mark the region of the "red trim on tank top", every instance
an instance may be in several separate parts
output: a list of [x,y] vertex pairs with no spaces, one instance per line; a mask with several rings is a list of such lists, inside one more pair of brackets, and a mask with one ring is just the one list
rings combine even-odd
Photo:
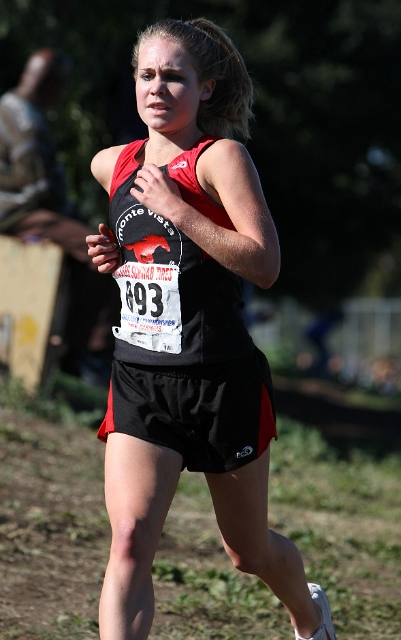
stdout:
[[[233,223],[224,208],[206,193],[200,184],[196,174],[196,166],[199,158],[205,150],[220,138],[205,134],[195,142],[193,146],[177,155],[167,166],[168,175],[176,182],[182,197],[189,205],[193,207],[216,224],[226,229],[235,230]],[[122,150],[116,161],[110,191],[110,201],[118,189],[136,170],[140,166],[136,157],[146,144],[148,139],[138,140],[128,144]],[[211,257],[202,249],[203,260]]]
[[110,189],[110,200],[112,199],[117,189],[134,171],[139,165],[135,158],[136,156],[146,144],[149,138],[142,140],[137,140],[128,144],[123,148],[118,157],[114,169]]

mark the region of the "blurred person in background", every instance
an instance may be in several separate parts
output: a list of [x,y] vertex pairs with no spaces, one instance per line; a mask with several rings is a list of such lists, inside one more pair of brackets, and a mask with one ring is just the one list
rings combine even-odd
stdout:
[[329,338],[331,333],[343,319],[344,315],[342,309],[335,309],[319,315],[306,327],[305,334],[306,338],[314,345],[316,352],[316,359],[312,364],[309,370],[309,373],[318,377],[325,378],[329,377],[331,373],[330,368],[330,362],[332,355],[331,349],[329,343]]
[[64,340],[60,365],[63,370],[94,384],[108,384],[113,348],[111,328],[119,320],[119,302],[111,278],[102,278],[93,267],[87,253],[86,237],[92,230],[77,207],[68,200],[63,166],[57,161],[55,144],[43,110],[64,98],[72,69],[72,61],[64,52],[49,48],[36,50],[29,58],[17,86],[0,97],[0,232],[27,242],[51,241],[60,246],[66,254],[66,264],[69,292],[69,304],[65,327]]

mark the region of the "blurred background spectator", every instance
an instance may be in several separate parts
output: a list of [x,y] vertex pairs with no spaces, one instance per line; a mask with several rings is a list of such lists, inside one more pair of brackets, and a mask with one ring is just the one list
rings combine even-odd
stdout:
[[64,53],[50,47],[35,51],[29,58],[17,86],[0,97],[0,232],[28,242],[53,241],[65,251],[69,301],[60,364],[62,369],[96,384],[107,384],[113,347],[111,325],[118,323],[119,301],[111,276],[101,276],[93,267],[88,257],[85,238],[92,230],[77,207],[68,200],[63,166],[57,159],[55,147],[49,126],[43,111],[64,97],[72,69],[71,59]]

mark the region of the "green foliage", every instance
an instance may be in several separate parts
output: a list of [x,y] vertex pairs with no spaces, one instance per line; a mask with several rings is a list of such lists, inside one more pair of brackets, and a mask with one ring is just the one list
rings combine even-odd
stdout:
[[11,377],[2,378],[0,389],[0,406],[13,410],[31,413],[46,420],[63,423],[68,423],[71,417],[71,411],[67,405],[61,402],[50,399],[40,389],[33,395],[28,394],[24,388],[21,382]]
[[[252,42],[270,41],[272,28],[281,35],[274,40],[273,58],[261,55],[256,47],[248,54],[257,75],[259,96],[254,141],[250,147],[257,165],[266,167],[263,177],[266,193],[277,224],[283,250],[283,268],[276,288],[291,293],[316,308],[325,306],[354,290],[373,254],[389,244],[400,228],[400,216],[393,195],[400,190],[398,141],[394,143],[394,132],[399,130],[399,119],[391,104],[390,92],[400,90],[399,71],[393,58],[401,32],[400,13],[395,3],[388,4],[350,1],[326,3],[318,7],[315,3],[284,3],[280,12],[269,3],[253,26]],[[367,159],[368,148],[375,145],[391,151],[393,158],[388,166],[375,164]],[[281,30],[276,29],[277,16],[271,21],[271,12],[281,15]],[[387,222],[377,225],[378,210]],[[389,15],[395,20],[389,28]],[[277,50],[283,54],[281,62]]]
[[[185,591],[172,601],[165,601],[163,607],[166,613],[173,612],[185,619],[185,623],[175,625],[174,629],[167,630],[177,638],[192,637],[191,633],[195,632],[195,637],[236,638],[240,627],[242,633],[253,638],[262,639],[270,628],[275,639],[288,637],[288,630],[280,603],[266,588],[261,581],[230,571],[221,571],[206,568],[200,571],[181,570],[175,565],[174,570],[182,572]],[[338,570],[339,548],[331,559],[327,552],[327,545],[309,544],[314,555],[319,557],[319,561],[306,566],[308,578],[323,584],[329,598],[338,633],[345,630],[354,638],[361,637],[361,624],[369,619],[369,625],[380,626],[386,620],[389,625],[389,631],[397,634],[400,628],[401,618],[399,610],[395,602],[383,603],[377,596],[367,597],[358,596],[342,582]],[[298,545],[309,534],[300,532],[291,536]],[[353,559],[359,553],[359,549],[353,551]],[[157,561],[153,567],[157,576]],[[372,576],[365,571],[364,577]],[[182,586],[181,579],[177,586]],[[311,536],[316,543],[316,537]],[[161,638],[167,637],[162,633]]]
[[[401,541],[400,535],[401,499],[399,488],[401,457],[395,453],[380,461],[357,449],[348,460],[341,460],[319,433],[287,419],[279,419],[279,443],[272,443],[270,526],[294,541],[303,555],[308,580],[321,583],[328,594],[339,638],[401,638],[400,579]],[[102,495],[101,460],[92,434],[71,426],[67,443],[64,431],[31,419],[28,427],[23,413],[19,421],[0,425],[0,479],[1,497],[0,543],[13,592],[23,593],[24,586],[32,596],[48,597],[52,607],[39,607],[31,624],[11,617],[2,632],[3,640],[69,640],[98,638],[96,615],[97,601],[108,551],[109,523],[105,513],[99,510],[100,500],[84,499]],[[223,552],[221,542],[205,547],[199,541],[218,535],[203,475],[184,473],[180,481],[181,487],[168,517],[162,542],[153,566],[157,607],[156,625],[149,637],[161,640],[233,640],[244,637],[254,640],[285,640],[293,635],[285,609],[256,577],[236,572]],[[281,496],[276,494],[277,481],[283,486]],[[52,588],[59,598],[52,599]]]
[[66,613],[64,614],[60,614],[54,622],[52,631],[40,636],[44,639],[55,640],[55,638],[59,638],[72,637],[75,633],[75,637],[81,637],[85,638],[98,637],[98,630],[99,626],[97,620],[92,618],[82,618]]
[[[271,445],[270,515],[272,528],[292,539],[303,555],[308,580],[321,583],[327,592],[335,621],[338,637],[363,638],[368,631],[372,637],[382,637],[384,624],[387,637],[398,637],[401,631],[401,614],[398,606],[401,544],[398,525],[401,514],[401,500],[398,487],[401,468],[401,456],[392,454],[380,461],[356,449],[348,461],[339,459],[337,453],[317,431],[288,419],[279,418],[279,441]],[[291,632],[282,606],[258,579],[227,569],[213,566],[205,559],[197,569],[189,565],[188,560],[175,561],[172,553],[169,560],[157,560],[154,565],[154,577],[161,585],[165,579],[175,586],[175,597],[170,588],[161,604],[163,612],[179,614],[181,620],[156,635],[163,640],[172,637],[177,639],[214,637],[227,639],[245,636],[257,640],[269,637],[275,640],[284,640]],[[181,488],[181,499],[186,496],[192,512],[205,509],[206,497],[201,489],[197,492],[186,482]],[[192,483],[204,487],[200,474],[192,474]],[[394,595],[383,599],[381,588]]]
[[309,464],[320,461],[331,461],[336,459],[336,451],[328,443],[317,429],[311,428],[285,417],[278,416],[277,423],[277,427],[279,438],[274,450],[274,458],[276,461],[281,460],[288,465],[295,461],[299,461],[303,459],[307,459]]
[[[133,98],[122,86],[130,74],[130,54],[137,30],[160,18],[206,16],[226,28],[243,53],[257,88],[256,118],[250,148],[278,228],[284,257],[281,277],[272,292],[293,295],[315,308],[328,306],[355,290],[375,256],[384,250],[395,256],[395,240],[401,233],[399,196],[401,184],[401,125],[398,110],[401,88],[398,50],[401,43],[401,10],[396,0],[337,0],[327,3],[294,0],[263,2],[256,0],[194,0],[189,4],[181,0],[159,0],[146,4],[133,0],[62,2],[51,0],[3,0],[0,16],[0,92],[15,84],[27,56],[37,47],[58,46],[70,54],[75,63],[74,75],[65,104],[48,112],[67,171],[70,195],[94,222],[107,218],[107,199],[90,175],[89,162],[96,151],[115,142],[126,118],[136,111]],[[401,277],[394,277],[396,266],[381,285],[384,292],[390,277],[393,296],[401,291]],[[383,162],[378,154],[368,155],[373,147],[384,151]]]
[[299,375],[299,369],[296,365],[296,360],[293,347],[284,343],[280,343],[264,350],[269,362],[270,367],[272,372],[278,374],[291,376],[293,377]]
[[2,378],[0,388],[0,406],[16,411],[25,412],[62,425],[79,424],[83,426],[98,426],[104,414],[107,397],[107,390],[86,385],[82,381],[75,377],[55,371],[52,378],[48,382],[48,389],[39,388],[32,394],[27,392],[20,381],[10,376]]
[[155,578],[163,581],[179,583],[184,583],[183,571],[171,563],[167,561],[160,561],[154,563],[152,568],[152,572]]
[[[240,576],[232,571],[223,571],[211,568],[198,572],[191,569],[182,569],[171,563],[163,561],[156,561],[153,565],[153,574],[157,580],[173,581],[177,584],[184,584],[190,590],[192,595],[185,593],[179,596],[173,605],[175,612],[187,616],[195,612],[200,606],[208,617],[215,619],[220,617],[224,618],[231,611],[233,618],[243,618],[252,615],[262,617],[266,615],[266,607],[276,600],[260,581]],[[208,599],[207,607],[201,604],[204,599]]]
[[270,496],[273,503],[302,506],[306,509],[320,509],[335,513],[363,514],[375,517],[384,517],[396,520],[401,514],[401,500],[398,483],[395,478],[401,473],[401,454],[392,454],[379,460],[374,455],[360,449],[350,451],[348,460],[340,459],[338,452],[326,441],[318,430],[310,428],[286,418],[278,417],[278,442],[272,444],[271,463]]

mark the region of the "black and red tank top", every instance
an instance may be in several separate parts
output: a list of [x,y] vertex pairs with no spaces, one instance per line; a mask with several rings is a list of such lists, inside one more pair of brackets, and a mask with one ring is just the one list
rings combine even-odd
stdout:
[[[113,274],[120,288],[121,298],[121,326],[112,328],[116,339],[115,358],[122,361],[151,365],[170,366],[198,365],[232,360],[250,353],[254,347],[243,321],[242,310],[241,279],[209,256],[164,216],[160,210],[156,213],[143,205],[129,193],[140,165],[135,159],[148,140],[129,143],[118,157],[113,176],[110,195],[110,223],[122,251],[123,265]],[[177,184],[183,199],[190,205],[222,227],[235,229],[225,209],[213,201],[200,185],[196,176],[196,163],[201,153],[219,138],[204,135],[189,149],[183,152],[161,170],[167,173]]]

